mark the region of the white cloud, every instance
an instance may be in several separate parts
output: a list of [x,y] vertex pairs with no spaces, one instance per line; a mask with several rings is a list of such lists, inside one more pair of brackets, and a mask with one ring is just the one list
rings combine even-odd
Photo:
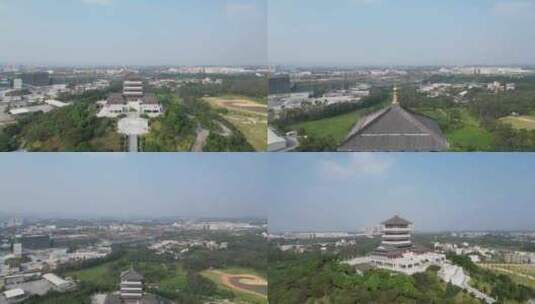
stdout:
[[375,153],[355,153],[350,155],[349,160],[344,163],[340,161],[330,160],[323,161],[321,164],[321,168],[324,174],[329,177],[340,178],[347,178],[355,176],[380,176],[386,173],[393,165],[393,160],[385,155],[379,155]]
[[533,9],[535,9],[535,1],[529,0],[502,0],[494,3],[492,10],[494,14],[504,16],[516,16],[525,14],[529,12],[533,12]]
[[103,5],[104,6],[109,5],[114,1],[112,0],[83,0],[81,1],[87,4]]

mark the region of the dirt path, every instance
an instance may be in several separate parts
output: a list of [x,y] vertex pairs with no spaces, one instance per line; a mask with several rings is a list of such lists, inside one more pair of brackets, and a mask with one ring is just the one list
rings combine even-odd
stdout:
[[191,152],[202,152],[203,150],[203,148],[206,143],[208,137],[210,133],[208,130],[204,129],[203,129],[199,127],[197,130],[197,135],[196,140],[191,150]]
[[266,280],[260,277],[252,275],[246,274],[239,274],[235,275],[233,274],[229,274],[219,271],[210,271],[213,273],[219,275],[222,283],[228,288],[242,292],[251,294],[265,298],[267,298],[267,294],[266,294],[242,287],[244,285],[252,286],[250,288],[258,287],[262,287],[267,286]]

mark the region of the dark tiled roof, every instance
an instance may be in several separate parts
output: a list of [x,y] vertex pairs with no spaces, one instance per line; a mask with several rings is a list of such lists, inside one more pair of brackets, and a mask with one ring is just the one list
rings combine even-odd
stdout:
[[[155,295],[149,294],[145,294],[143,297],[142,302],[139,304],[173,304],[175,303],[169,300]],[[110,294],[106,296],[104,303],[105,304],[124,304],[124,302],[123,302],[118,294]]]
[[372,152],[377,151],[393,152],[412,151],[442,151],[447,150],[449,146],[440,129],[437,123],[430,118],[406,109],[397,104],[394,104],[384,109],[369,115],[363,118],[355,125],[347,136],[339,149],[341,151],[368,151]]
[[159,103],[155,95],[153,94],[146,94],[143,98],[143,103],[148,104],[157,104]]
[[121,280],[132,281],[141,281],[143,280],[143,276],[139,273],[133,270],[129,270],[121,273]]
[[130,74],[125,75],[125,78],[124,79],[128,81],[142,81],[142,78],[138,75],[134,73],[130,73]]
[[107,99],[107,103],[110,104],[126,104],[126,102],[122,94],[116,93],[112,94],[110,94]]
[[411,222],[400,217],[396,215],[396,216],[393,217],[387,220],[382,223],[384,225],[408,225],[412,224]]

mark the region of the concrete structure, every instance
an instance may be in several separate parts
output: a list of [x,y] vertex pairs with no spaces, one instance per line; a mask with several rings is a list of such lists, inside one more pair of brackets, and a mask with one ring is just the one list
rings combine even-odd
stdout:
[[3,294],[8,303],[20,303],[26,299],[29,295],[27,295],[23,289],[17,288],[18,289],[13,289],[3,292]]
[[268,128],[268,146],[267,151],[270,152],[275,152],[280,151],[286,149],[287,145],[286,140],[282,137],[276,134],[275,131],[270,128]]
[[58,291],[66,291],[73,287],[74,285],[73,283],[65,280],[52,273],[48,273],[43,275],[43,279],[44,279],[54,286]]
[[45,103],[54,107],[60,108],[63,107],[70,105],[69,103],[62,102],[57,100],[49,99],[44,101],[46,102]]
[[338,150],[342,152],[423,152],[444,151],[448,149],[449,145],[438,124],[428,117],[411,111],[402,107],[399,103],[398,89],[395,86],[393,101],[392,105],[384,109],[364,117],[358,121],[346,137]]
[[289,75],[274,75],[269,78],[269,85],[268,89],[269,89],[268,95],[277,94],[283,94],[290,93],[291,87],[290,79]]

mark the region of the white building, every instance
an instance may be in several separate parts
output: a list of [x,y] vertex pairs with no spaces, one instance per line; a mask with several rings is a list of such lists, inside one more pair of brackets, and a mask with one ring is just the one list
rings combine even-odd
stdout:
[[4,292],[3,294],[8,303],[19,303],[25,300],[28,296],[23,289],[18,288],[16,289],[11,289]]
[[351,265],[367,263],[378,268],[404,273],[410,275],[420,272],[424,272],[430,265],[442,265],[447,260],[445,255],[420,249],[414,247],[411,240],[412,223],[395,215],[394,217],[382,223],[383,229],[382,243],[371,255],[364,257],[359,257],[345,262]]
[[14,79],[13,84],[13,89],[17,90],[21,90],[23,86],[23,82],[22,79],[18,78],[16,79]]
[[17,243],[13,244],[13,254],[17,257],[23,256],[22,255],[22,244],[20,243]]
[[65,280],[52,273],[48,273],[43,275],[43,279],[44,279],[54,286],[58,291],[65,291],[73,287],[73,283]]
[[140,114],[145,114],[151,117],[157,117],[163,113],[163,107],[157,100],[156,96],[152,94],[145,94],[143,88],[143,81],[139,78],[135,76],[128,76],[123,83],[123,90],[122,94],[118,93],[110,94],[107,99],[108,100],[98,102],[102,107],[97,116],[100,117],[116,117],[120,115],[128,113],[130,111],[134,111]]

